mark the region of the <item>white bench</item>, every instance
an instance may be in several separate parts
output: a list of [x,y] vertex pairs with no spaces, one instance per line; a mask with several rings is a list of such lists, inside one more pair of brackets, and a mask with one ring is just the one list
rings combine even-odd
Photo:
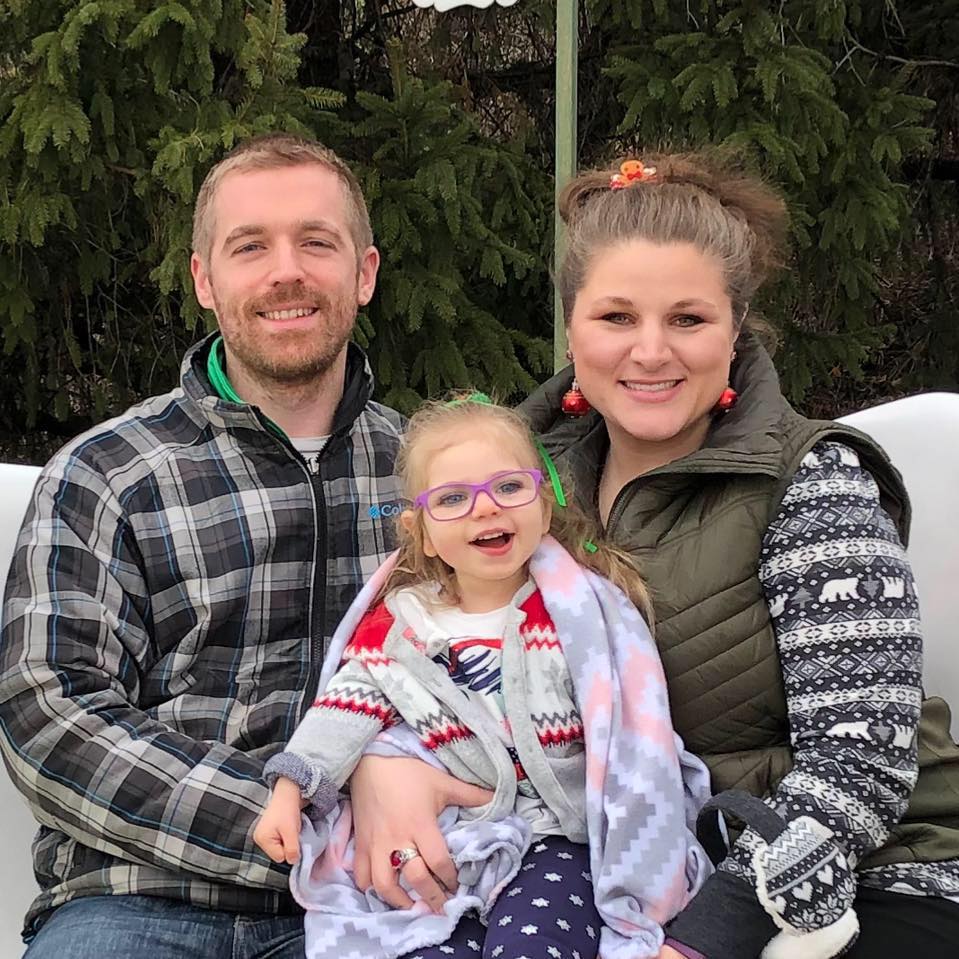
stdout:
[[[23,797],[14,789],[4,769],[0,774],[0,805],[4,818],[4,854],[0,864],[0,959],[20,959],[25,951],[20,935],[23,919],[30,904],[38,892],[33,877],[30,847],[38,826]],[[5,583],[17,536],[40,470],[34,467],[0,464],[0,583]]]
[[[925,646],[924,680],[927,692],[942,696],[959,709],[959,657],[954,646],[959,638],[959,456],[959,394],[938,393],[915,396],[853,414],[843,420],[869,434],[883,445],[904,477],[913,504],[913,523],[909,553],[919,587]],[[30,841],[37,827],[24,801],[5,775],[0,774],[0,805],[5,815],[4,854],[0,863],[0,959],[19,959],[24,952],[19,936],[22,919],[36,891],[32,881]],[[0,464],[0,574],[5,578],[17,534],[39,470]],[[953,717],[953,737],[959,736],[959,721]]]
[[913,514],[908,553],[918,588],[924,643],[923,683],[927,694],[942,696],[953,708],[952,737],[959,740],[959,393],[927,393],[877,406],[841,418],[879,441],[902,474],[911,499]]

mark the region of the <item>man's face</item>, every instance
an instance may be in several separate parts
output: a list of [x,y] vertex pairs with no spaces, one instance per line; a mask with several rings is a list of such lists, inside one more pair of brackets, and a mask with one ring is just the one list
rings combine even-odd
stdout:
[[350,336],[358,308],[370,302],[380,257],[373,246],[357,254],[350,236],[346,188],[335,174],[318,163],[264,170],[230,172],[220,183],[209,212],[213,224],[211,252],[205,264],[195,252],[191,264],[199,304],[215,312],[231,366],[239,363],[254,380],[285,384],[303,384],[328,371],[342,353]]

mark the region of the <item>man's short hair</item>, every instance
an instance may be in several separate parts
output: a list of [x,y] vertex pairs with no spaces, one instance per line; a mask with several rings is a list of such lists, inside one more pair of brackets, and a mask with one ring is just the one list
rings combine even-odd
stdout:
[[373,241],[368,209],[359,182],[347,164],[332,150],[313,140],[287,133],[271,133],[244,140],[209,171],[200,188],[194,209],[192,243],[194,251],[206,265],[211,255],[214,230],[212,207],[216,192],[223,178],[230,173],[274,169],[312,164],[318,164],[337,176],[345,188],[349,230],[358,261]]

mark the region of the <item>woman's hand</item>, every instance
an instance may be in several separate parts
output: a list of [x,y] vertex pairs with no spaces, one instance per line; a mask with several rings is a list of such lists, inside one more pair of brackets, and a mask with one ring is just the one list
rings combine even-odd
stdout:
[[299,835],[301,824],[301,811],[302,801],[300,789],[292,780],[280,776],[275,783],[270,801],[254,829],[253,836],[255,843],[275,862],[293,864],[299,861]]
[[672,947],[668,945],[663,945],[657,959],[686,959],[683,955]]
[[393,849],[416,848],[421,855],[403,866],[403,878],[435,912],[441,912],[448,893],[457,889],[457,873],[436,820],[447,806],[479,807],[493,799],[491,792],[463,782],[416,759],[366,756],[360,762],[350,779],[350,785],[355,837],[354,878],[359,889],[373,887],[381,898],[395,908],[410,908],[414,902],[398,883],[398,876],[388,860]]

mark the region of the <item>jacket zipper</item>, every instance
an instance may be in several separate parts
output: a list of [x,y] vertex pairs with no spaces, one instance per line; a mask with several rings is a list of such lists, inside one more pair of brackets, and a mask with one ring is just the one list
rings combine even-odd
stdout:
[[[308,672],[300,708],[301,719],[310,708],[322,668],[325,629],[326,559],[326,547],[327,531],[325,519],[325,501],[320,474],[321,461],[329,445],[330,439],[309,464],[287,438],[276,437],[305,472],[310,490],[313,509],[315,529],[313,559],[313,574],[311,579],[308,624]],[[268,429],[269,422],[258,410],[255,415],[264,428]]]
[[324,653],[324,640],[326,624],[326,583],[327,525],[325,519],[325,497],[323,492],[319,461],[326,447],[317,456],[315,474],[307,468],[313,502],[315,519],[314,568],[311,589],[309,624],[309,660],[307,681],[301,711],[301,717],[306,713],[312,703],[322,668]]

